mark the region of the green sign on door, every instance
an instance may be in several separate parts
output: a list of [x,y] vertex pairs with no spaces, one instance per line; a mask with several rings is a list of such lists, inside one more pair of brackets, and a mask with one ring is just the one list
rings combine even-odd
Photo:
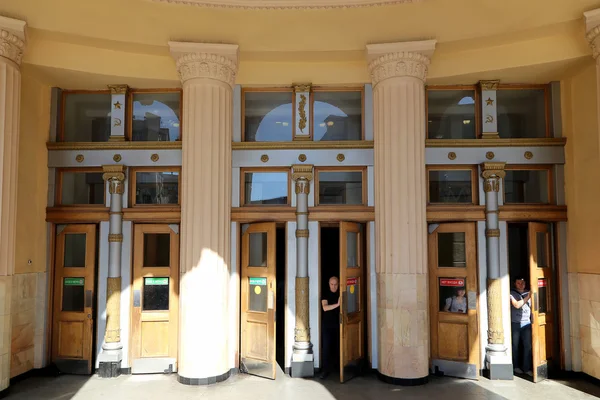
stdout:
[[85,279],[83,278],[64,278],[64,286],[84,286],[84,283]]
[[161,286],[168,285],[169,278],[163,277],[165,278],[145,278],[145,285],[154,286]]
[[250,285],[266,286],[267,284],[267,279],[265,278],[250,277],[249,280]]

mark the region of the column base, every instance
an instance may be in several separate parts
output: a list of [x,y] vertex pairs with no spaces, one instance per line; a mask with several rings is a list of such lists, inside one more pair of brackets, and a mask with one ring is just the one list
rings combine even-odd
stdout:
[[117,349],[113,350],[103,349],[103,352],[98,356],[99,366],[98,371],[98,375],[102,378],[113,378],[117,377],[121,375],[121,365],[123,357],[122,349]]
[[485,368],[483,372],[483,376],[491,380],[513,380],[514,377],[513,372],[512,358],[507,355],[494,355],[486,354]]
[[116,362],[99,362],[98,375],[102,378],[115,378],[121,375],[121,361]]
[[292,358],[290,372],[290,376],[294,378],[310,378],[314,377],[315,373],[314,362],[314,356],[312,352],[308,353],[304,352],[298,352],[297,353],[295,349]]
[[404,386],[416,386],[423,385],[428,383],[428,375],[420,378],[397,378],[388,376],[381,373],[377,370],[377,375],[380,380],[386,383],[395,385]]
[[225,373],[217,376],[202,378],[189,378],[182,376],[178,374],[177,379],[179,383],[187,385],[198,386],[204,386],[219,383],[224,381],[228,379],[233,371],[230,370]]

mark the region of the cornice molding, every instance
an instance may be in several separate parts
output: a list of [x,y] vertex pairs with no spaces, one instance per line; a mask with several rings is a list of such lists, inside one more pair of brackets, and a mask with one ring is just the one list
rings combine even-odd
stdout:
[[20,66],[26,45],[26,22],[19,20],[0,16],[0,56],[8,59]]
[[225,8],[255,10],[295,10],[353,8],[372,7],[379,6],[394,5],[406,3],[417,3],[424,0],[151,0],[155,2],[190,5],[211,8]]
[[237,63],[239,50],[237,45],[176,42],[169,42],[171,53],[175,60],[178,73],[182,83],[194,78],[208,78],[217,80],[225,83],[232,87],[234,86],[238,67]]

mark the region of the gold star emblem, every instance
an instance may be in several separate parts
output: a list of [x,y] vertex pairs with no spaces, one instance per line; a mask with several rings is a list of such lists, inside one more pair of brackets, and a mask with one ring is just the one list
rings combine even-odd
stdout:
[[115,109],[121,109],[121,103],[118,101],[115,103],[114,104]]
[[486,105],[489,106],[493,105],[494,102],[495,101],[490,98],[486,99],[488,100],[484,100],[486,101]]

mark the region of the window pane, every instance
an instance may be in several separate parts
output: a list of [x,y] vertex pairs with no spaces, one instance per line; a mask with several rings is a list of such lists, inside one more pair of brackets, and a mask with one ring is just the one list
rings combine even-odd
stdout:
[[90,94],[82,94],[74,93],[65,95],[64,126],[64,142],[103,142],[108,141],[110,134],[111,95],[94,93]]
[[259,233],[249,233],[249,267],[267,267],[267,251],[268,235],[264,231]]
[[549,267],[548,256],[547,258],[548,253],[547,242],[546,237],[547,239],[547,234],[544,232],[536,232],[536,236],[537,258],[537,266],[540,268],[545,268]]
[[455,313],[467,313],[468,304],[465,287],[466,287],[466,280],[464,277],[456,278],[439,278],[439,311]]
[[548,170],[507,170],[504,181],[505,199],[505,203],[541,203],[546,204],[549,202],[548,193]]
[[169,310],[169,277],[161,277],[157,278],[151,277],[149,278],[144,278],[143,295],[143,311]]
[[267,277],[249,277],[249,311],[260,312],[267,312]]
[[539,278],[538,281],[539,303],[539,307],[538,309],[540,314],[546,313],[548,309],[548,280],[544,278]]
[[360,306],[359,302],[360,296],[360,285],[359,278],[355,277],[347,278],[346,283],[347,302],[346,307],[346,314],[349,314],[360,311]]
[[355,232],[347,232],[347,267],[350,268],[355,267],[359,267],[358,252],[358,234]]
[[353,205],[363,203],[362,172],[319,172],[319,204],[323,205],[330,204]]
[[293,133],[293,127],[292,92],[246,92],[244,95],[245,100],[244,117],[244,140],[250,142],[291,141]]
[[65,234],[64,255],[64,267],[86,267],[86,236],[85,232],[80,234]]
[[132,141],[177,141],[180,137],[180,92],[170,92],[168,93],[133,93],[133,100]]
[[433,139],[476,139],[475,103],[475,92],[472,90],[428,90],[427,94],[428,98],[428,138]]
[[313,136],[315,141],[362,140],[362,93],[357,91],[355,92],[314,92],[313,96],[314,100],[313,111]]
[[472,188],[472,181],[471,183],[472,173],[468,170],[447,170],[443,171],[429,170],[429,189],[430,203],[473,203]]
[[101,205],[105,204],[104,198],[105,192],[105,183],[102,177],[103,173],[68,172],[63,172],[61,186],[61,205],[68,205],[94,204]]
[[62,311],[73,312],[84,312],[84,286],[85,278],[63,278],[63,288],[62,307]]
[[144,233],[144,267],[170,267],[170,233]]
[[546,137],[546,124],[545,91],[542,89],[533,89],[529,90],[497,90],[497,97],[498,130],[500,138],[541,138]]
[[136,172],[136,204],[178,204],[179,180],[179,172],[175,171],[171,172]]
[[466,259],[465,236],[465,232],[451,232],[449,233],[439,233],[437,237],[438,241],[438,267],[466,267]]
[[244,200],[246,205],[284,205],[288,203],[288,172],[253,172],[244,174],[245,184],[245,189]]

